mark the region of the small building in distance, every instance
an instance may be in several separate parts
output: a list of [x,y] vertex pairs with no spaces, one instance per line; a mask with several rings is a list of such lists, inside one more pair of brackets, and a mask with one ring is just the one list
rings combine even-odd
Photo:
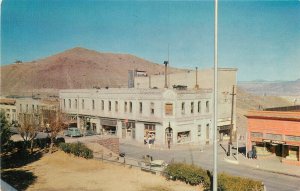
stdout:
[[251,150],[255,148],[258,155],[264,155],[273,154],[280,157],[282,162],[296,165],[300,165],[300,105],[296,105],[298,106],[294,106],[271,108],[260,111],[249,111],[246,116],[248,119],[248,124],[247,151]]
[[192,143],[212,143],[212,89],[187,90],[177,89],[156,89],[116,88],[106,88],[104,89],[72,89],[60,90],[59,94],[60,100],[60,104],[62,111],[73,117],[77,120],[78,127],[83,131],[91,131],[98,134],[112,134],[120,138],[127,139],[131,139],[141,143],[149,142],[162,145],[167,144],[169,140],[171,144]]
[[13,122],[17,121],[17,116],[16,101],[15,99],[7,98],[0,98],[0,108],[1,112],[4,112],[6,117],[6,119],[9,123],[13,123]]

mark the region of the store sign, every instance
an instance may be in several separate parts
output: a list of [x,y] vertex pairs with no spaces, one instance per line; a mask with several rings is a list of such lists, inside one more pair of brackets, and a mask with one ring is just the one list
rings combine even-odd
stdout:
[[267,139],[263,139],[263,142],[274,144],[286,144],[286,142],[285,141],[271,140]]
[[275,134],[267,133],[265,136],[266,139],[273,140],[283,140],[282,135],[280,134]]
[[111,120],[105,119],[101,119],[100,122],[101,125],[112,126],[116,126],[117,124],[117,120]]

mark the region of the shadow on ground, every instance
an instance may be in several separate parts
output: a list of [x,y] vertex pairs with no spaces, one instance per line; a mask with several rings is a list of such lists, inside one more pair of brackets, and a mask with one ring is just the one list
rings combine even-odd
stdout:
[[6,182],[11,185],[16,189],[20,191],[22,190],[26,190],[31,184],[35,182],[36,178],[37,178],[32,172],[24,170],[3,170],[1,174],[1,178]]

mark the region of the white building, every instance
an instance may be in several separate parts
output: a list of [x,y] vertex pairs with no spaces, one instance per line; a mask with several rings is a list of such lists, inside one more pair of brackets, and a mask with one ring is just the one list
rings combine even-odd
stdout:
[[[173,85],[178,85],[185,86],[189,89],[201,88],[206,89],[214,89],[214,71],[212,67],[208,69],[191,70],[184,72],[167,74],[167,83],[165,78],[166,76],[162,74],[158,75],[142,76],[135,76],[132,80],[134,84],[133,87],[137,89],[142,88],[164,88],[166,83],[168,88],[172,88]],[[233,125],[233,136],[236,130],[236,96],[232,96],[237,91],[233,92],[233,87],[237,88],[236,87],[237,83],[237,68],[219,68],[218,71],[218,121],[217,123],[221,140],[224,133],[225,134],[229,134],[231,125]]]
[[168,139],[174,144],[195,142],[193,143],[208,143],[212,142],[212,89],[187,90],[165,89],[124,89],[111,88],[109,89],[75,89],[61,90],[59,93],[61,109],[65,112],[77,119],[77,123],[82,131],[93,131],[100,134],[114,134],[120,138],[132,139],[142,143],[146,140],[151,140],[155,137],[154,144],[166,144]]

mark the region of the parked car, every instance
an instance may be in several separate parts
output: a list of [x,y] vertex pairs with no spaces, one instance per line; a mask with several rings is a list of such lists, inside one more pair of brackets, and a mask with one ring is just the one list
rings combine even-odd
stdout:
[[82,136],[82,134],[78,128],[76,127],[69,127],[68,130],[65,131],[65,135],[67,136],[74,137],[78,137]]

